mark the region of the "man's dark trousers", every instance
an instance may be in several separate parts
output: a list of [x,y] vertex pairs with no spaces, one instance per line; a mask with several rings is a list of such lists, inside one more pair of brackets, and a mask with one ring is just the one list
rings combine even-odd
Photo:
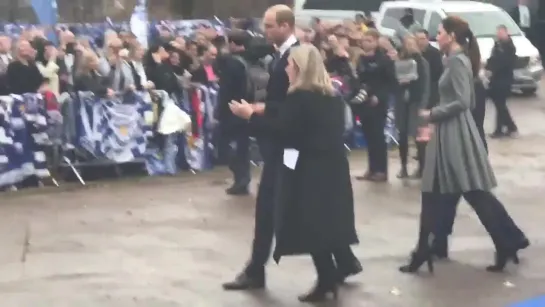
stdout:
[[270,140],[264,139],[258,139],[259,148],[265,163],[264,164],[258,191],[255,214],[255,225],[251,259],[246,269],[246,273],[251,276],[258,276],[264,274],[264,267],[270,256],[274,234],[275,201],[277,192],[279,173],[281,169],[282,159],[281,150],[277,148]]
[[234,186],[247,188],[250,183],[251,179],[251,175],[249,151],[250,142],[249,135],[245,132],[241,131],[230,137],[231,141],[229,145],[230,149],[229,162],[229,169],[233,172],[235,181]]

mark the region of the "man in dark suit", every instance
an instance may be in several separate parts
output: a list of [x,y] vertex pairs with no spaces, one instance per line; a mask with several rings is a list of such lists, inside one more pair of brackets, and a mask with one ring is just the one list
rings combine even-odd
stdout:
[[[239,101],[243,99],[249,101],[252,99],[248,90],[247,60],[246,49],[249,45],[252,37],[245,31],[234,31],[228,36],[230,53],[223,56],[220,69],[219,86],[219,95],[216,116],[220,124],[220,142],[225,145],[224,147],[229,149],[229,167],[233,173],[234,178],[234,182],[232,186],[226,190],[227,194],[234,195],[245,195],[249,193],[248,187],[251,180],[249,150],[249,139],[247,123],[243,120],[233,115],[229,108],[229,104],[232,100]],[[232,143],[234,143],[234,149],[229,148]]]
[[[223,284],[225,290],[238,290],[257,289],[265,287],[265,265],[270,255],[274,233],[274,200],[277,193],[277,176],[282,165],[282,147],[277,144],[273,140],[263,137],[258,139],[259,146],[265,163],[263,169],[256,204],[254,237],[251,258],[245,269],[231,282]],[[293,11],[285,5],[276,5],[271,7],[265,12],[263,20],[265,35],[269,41],[278,47],[269,69],[270,77],[267,87],[267,95],[265,101],[268,112],[278,107],[285,99],[289,85],[288,77],[285,71],[288,61],[289,49],[298,42],[294,34],[295,18]],[[256,103],[254,108],[259,109],[263,110],[263,103]]]
[[[251,258],[243,272],[236,277],[234,281],[223,284],[224,290],[238,290],[259,289],[265,287],[265,265],[270,255],[274,233],[275,200],[278,193],[278,175],[283,165],[283,147],[274,140],[258,136],[258,141],[261,153],[265,162],[259,187],[256,204],[254,237]],[[274,43],[277,48],[269,69],[270,78],[267,87],[267,95],[265,99],[267,114],[275,114],[280,106],[286,98],[289,82],[285,69],[288,64],[289,52],[290,48],[299,44],[294,34],[295,18],[292,10],[284,5],[274,5],[265,12],[263,20],[265,31],[265,35],[270,42]],[[352,252],[348,245],[333,252],[338,269],[338,281],[343,282],[345,278],[356,274],[362,271],[361,265]],[[263,113],[265,108],[263,103],[257,102],[253,105],[256,113]]]

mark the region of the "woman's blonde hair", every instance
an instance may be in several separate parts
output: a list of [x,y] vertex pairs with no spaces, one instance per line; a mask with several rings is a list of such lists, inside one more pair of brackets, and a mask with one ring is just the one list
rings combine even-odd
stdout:
[[317,91],[324,94],[330,95],[334,95],[334,89],[328,73],[326,70],[322,57],[318,49],[313,44],[302,44],[290,50],[290,58],[293,62],[298,72],[296,79],[289,87],[288,92],[292,92],[299,89]]
[[418,46],[418,44],[415,36],[411,35],[406,35],[403,39],[403,52],[405,56],[407,56],[417,54],[421,54],[421,52]]
[[359,48],[361,47],[351,46],[353,47],[349,47],[347,50],[349,57],[349,64],[350,64],[352,68],[355,68],[357,65],[360,58],[363,54],[363,49]]
[[95,52],[89,50],[85,50],[82,55],[80,61],[79,59],[77,67],[75,73],[75,74],[79,76],[89,74],[91,71],[90,63],[93,61],[99,62],[99,59]]

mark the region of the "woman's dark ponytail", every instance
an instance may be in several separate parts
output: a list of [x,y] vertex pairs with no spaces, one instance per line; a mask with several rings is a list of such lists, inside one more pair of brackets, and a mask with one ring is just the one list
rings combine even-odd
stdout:
[[474,77],[478,77],[481,66],[481,57],[479,47],[476,39],[467,22],[461,18],[457,16],[450,16],[443,19],[442,24],[445,31],[450,34],[454,34],[456,42],[464,49],[466,53],[469,58],[472,65],[472,70]]
[[479,46],[475,37],[470,29],[468,29],[467,38],[467,53],[469,58],[472,65],[472,69],[474,77],[478,77],[479,76],[479,72],[481,68],[481,56]]

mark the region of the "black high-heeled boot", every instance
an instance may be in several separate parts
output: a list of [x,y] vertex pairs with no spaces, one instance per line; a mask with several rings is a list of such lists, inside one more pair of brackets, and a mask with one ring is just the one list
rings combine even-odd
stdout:
[[312,303],[325,301],[331,299],[337,299],[338,291],[338,285],[334,282],[323,282],[319,280],[316,284],[316,286],[310,290],[307,294],[304,294],[298,297],[299,301],[304,302],[310,302]]
[[433,259],[433,255],[429,249],[425,251],[421,251],[417,250],[411,254],[411,258],[409,264],[399,267],[399,271],[403,273],[416,273],[423,264],[427,262],[427,267],[429,272],[433,274],[434,272]]
[[507,264],[510,260],[514,262],[516,265],[518,262],[518,257],[516,251],[512,250],[498,250],[495,254],[495,262],[494,264],[487,267],[486,268],[487,271],[490,272],[498,273],[503,272]]

